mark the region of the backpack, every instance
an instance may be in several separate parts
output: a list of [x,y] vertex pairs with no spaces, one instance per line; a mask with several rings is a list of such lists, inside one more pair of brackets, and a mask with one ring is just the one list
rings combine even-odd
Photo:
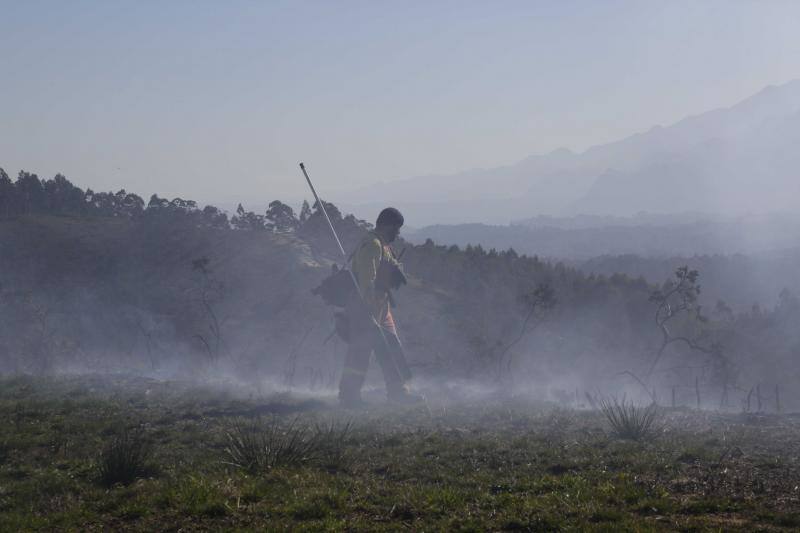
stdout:
[[[321,284],[310,292],[315,295],[320,296],[327,305],[343,308],[347,306],[348,302],[356,295],[356,289],[354,283],[354,276],[348,268],[340,268],[337,264],[333,264],[331,274],[322,280]],[[365,241],[362,240],[360,244],[353,251],[346,260],[346,264],[350,263]]]
[[[348,268],[340,268],[337,264],[333,264],[331,274],[322,281],[320,285],[312,290],[312,294],[320,296],[326,304],[342,308],[346,307],[348,302],[356,295],[353,275]],[[406,277],[401,269],[396,265],[382,260],[377,273],[375,284],[378,289],[387,291],[394,290],[407,283]],[[360,245],[348,256],[347,263],[351,261],[365,241],[362,241]],[[384,246],[382,239],[380,244]]]
[[353,297],[356,291],[351,272],[345,268],[341,268],[337,265],[333,263],[331,275],[322,280],[321,285],[311,290],[312,294],[320,296],[327,305],[344,308]]

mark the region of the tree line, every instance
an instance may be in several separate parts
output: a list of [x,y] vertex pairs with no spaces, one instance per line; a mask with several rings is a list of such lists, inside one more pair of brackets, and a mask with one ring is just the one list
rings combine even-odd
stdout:
[[235,214],[231,216],[213,205],[207,205],[201,209],[195,201],[180,198],[166,199],[153,193],[147,203],[140,195],[122,189],[116,192],[96,192],[89,188],[84,190],[74,185],[61,173],[50,179],[41,179],[35,174],[23,170],[18,173],[16,180],[12,180],[4,169],[0,168],[0,217],[7,218],[38,214],[138,218],[148,216],[179,216],[190,219],[198,225],[220,229],[235,229],[264,230],[278,232],[291,232],[299,228],[312,214],[311,206],[305,201],[298,217],[291,207],[277,200],[270,203],[264,215],[246,211],[240,203]]

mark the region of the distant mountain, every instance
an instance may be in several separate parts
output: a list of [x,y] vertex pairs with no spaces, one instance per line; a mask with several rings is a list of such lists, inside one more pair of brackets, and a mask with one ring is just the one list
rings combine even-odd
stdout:
[[349,194],[345,207],[359,213],[373,211],[388,202],[401,206],[416,224],[476,222],[501,223],[537,215],[609,214],[630,215],[643,210],[662,213],[693,211],[737,213],[793,209],[799,206],[800,188],[800,79],[778,86],[770,86],[734,106],[689,117],[667,127],[658,126],[616,142],[593,147],[579,154],[563,149],[543,155],[532,156],[512,165],[491,169],[479,169],[448,176],[425,176],[371,186]]

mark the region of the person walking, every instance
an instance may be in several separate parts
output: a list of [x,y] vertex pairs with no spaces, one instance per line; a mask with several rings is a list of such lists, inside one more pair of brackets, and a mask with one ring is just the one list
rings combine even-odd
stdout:
[[339,387],[339,400],[344,407],[357,407],[363,405],[361,390],[365,380],[371,354],[375,353],[384,377],[389,401],[404,404],[411,404],[422,401],[422,397],[409,391],[408,382],[411,376],[397,332],[391,310],[391,291],[406,283],[402,268],[389,245],[396,240],[405,221],[402,215],[396,208],[388,207],[380,212],[374,230],[369,232],[360,242],[352,255],[351,270],[358,285],[361,295],[355,294],[346,305],[349,344]]

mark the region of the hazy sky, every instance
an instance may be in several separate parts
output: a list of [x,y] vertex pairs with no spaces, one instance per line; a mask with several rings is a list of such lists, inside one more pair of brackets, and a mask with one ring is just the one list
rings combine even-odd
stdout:
[[12,175],[25,168],[47,178],[61,171],[80,186],[103,190],[125,188],[147,196],[153,192],[221,203],[235,197],[261,204],[277,197],[293,199],[306,192],[296,163],[304,159],[322,192],[418,175],[501,165],[563,146],[578,150],[714,108],[731,105],[766,86],[800,78],[800,1],[589,1],[415,2],[73,1],[0,1],[0,165]]

